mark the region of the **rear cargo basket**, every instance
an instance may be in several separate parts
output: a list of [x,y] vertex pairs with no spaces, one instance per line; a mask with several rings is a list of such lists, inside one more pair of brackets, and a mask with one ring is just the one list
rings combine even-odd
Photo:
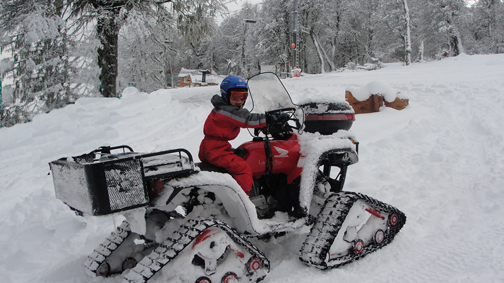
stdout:
[[[56,197],[78,212],[97,216],[110,214],[135,208],[145,206],[149,203],[148,189],[146,184],[147,180],[165,179],[184,174],[191,174],[195,172],[192,157],[186,150],[180,149],[148,154],[141,154],[133,152],[120,154],[110,154],[110,149],[125,148],[131,149],[126,146],[114,147],[116,148],[99,149],[84,155],[56,160],[49,163],[52,173]],[[94,157],[99,154],[99,158]]]
[[313,133],[318,132],[323,135],[330,135],[340,130],[349,130],[355,120],[355,112],[348,102],[344,101],[339,101],[335,102],[313,102],[300,105],[303,109],[305,114],[305,131]]
[[57,198],[61,200],[71,207],[79,211],[93,215],[104,215],[145,205],[149,201],[147,196],[143,179],[143,169],[141,161],[130,158],[123,159],[119,158],[111,161],[102,161],[90,163],[80,163],[70,162],[66,160],[58,160],[50,163],[53,176],[54,185]]

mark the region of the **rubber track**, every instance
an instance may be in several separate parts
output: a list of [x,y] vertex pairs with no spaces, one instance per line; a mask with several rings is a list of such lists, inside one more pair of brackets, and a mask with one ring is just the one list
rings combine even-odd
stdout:
[[87,269],[86,272],[93,276],[97,276],[96,273],[97,268],[110,256],[112,252],[116,250],[125,240],[131,233],[130,225],[125,221],[123,221],[120,226],[116,227],[116,231],[112,232],[110,236],[105,239],[103,243],[100,244],[98,248],[95,249],[91,255],[89,255],[84,263],[85,268]]
[[[215,219],[189,219],[176,233],[175,239],[169,238],[162,243],[150,254],[142,259],[125,277],[123,282],[134,283],[141,283],[146,282],[171,261],[201,234],[205,230],[211,227],[217,227],[225,231],[234,242],[240,245],[253,255],[261,259],[265,267],[269,273],[270,267],[270,263],[263,253],[259,251],[256,247],[247,240],[241,236],[233,229],[223,222]],[[260,281],[264,278],[258,278],[256,282]]]
[[[300,250],[300,260],[308,265],[316,267],[323,270],[338,267],[364,257],[364,256],[377,250],[390,243],[406,222],[406,215],[394,207],[365,195],[359,193],[347,192],[340,192],[330,196],[326,201],[323,208],[317,217],[317,219]],[[352,206],[358,200],[362,200],[376,210],[390,214],[395,213],[399,216],[399,221],[397,225],[393,226],[388,225],[385,240],[379,244],[368,244],[360,254],[351,253],[337,258],[326,261],[327,254],[343,223]]]

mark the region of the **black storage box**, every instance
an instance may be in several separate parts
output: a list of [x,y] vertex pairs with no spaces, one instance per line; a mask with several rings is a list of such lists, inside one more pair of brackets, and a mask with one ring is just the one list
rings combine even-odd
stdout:
[[344,101],[338,102],[312,102],[299,105],[303,108],[305,115],[305,131],[313,133],[318,132],[323,135],[330,135],[340,130],[349,130],[355,120],[355,111],[348,102]]

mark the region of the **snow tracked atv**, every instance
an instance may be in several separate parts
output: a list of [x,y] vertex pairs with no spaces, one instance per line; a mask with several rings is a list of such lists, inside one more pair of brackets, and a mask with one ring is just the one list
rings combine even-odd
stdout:
[[394,207],[359,193],[342,191],[348,167],[358,161],[358,144],[353,134],[347,131],[354,119],[353,111],[346,102],[319,102],[296,106],[276,75],[269,73],[262,73],[249,79],[250,94],[253,99],[253,111],[279,116],[274,113],[288,113],[289,121],[272,120],[266,127],[254,131],[252,140],[239,146],[235,152],[250,164],[255,184],[249,198],[232,177],[221,169],[204,163],[195,163],[190,152],[184,148],[152,153],[138,153],[128,146],[102,147],[82,156],[63,158],[50,163],[57,197],[78,213],[97,216],[122,213],[126,220],[88,256],[84,264],[90,276],[113,276],[120,273],[124,282],[145,282],[160,279],[170,282],[260,282],[270,271],[270,261],[252,242],[270,235],[301,232],[307,226],[312,228],[300,249],[300,260],[308,265],[323,269],[334,268],[358,259],[390,243],[405,223],[406,216]]

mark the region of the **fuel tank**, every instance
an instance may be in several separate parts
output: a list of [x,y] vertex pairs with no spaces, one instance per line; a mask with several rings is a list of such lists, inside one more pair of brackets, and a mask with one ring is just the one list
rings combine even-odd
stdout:
[[[291,175],[289,179],[292,179],[298,176],[301,172],[301,168],[297,168],[298,161],[300,157],[300,147],[296,135],[292,135],[288,140],[270,140],[272,158],[272,173],[274,174],[283,173],[289,175]],[[267,156],[265,146],[266,141],[253,141],[244,143],[239,147],[245,149],[247,153],[245,154],[244,158],[251,168],[254,177],[258,178],[266,173],[266,168]],[[294,174],[297,176],[292,176]]]

